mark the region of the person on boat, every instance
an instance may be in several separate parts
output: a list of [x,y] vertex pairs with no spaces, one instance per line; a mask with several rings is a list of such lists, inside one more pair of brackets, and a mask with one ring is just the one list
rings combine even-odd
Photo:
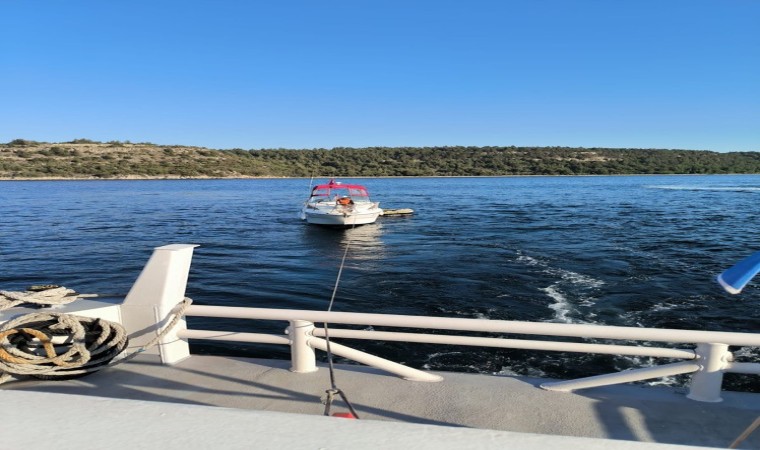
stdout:
[[354,203],[348,196],[343,196],[345,197],[341,197],[337,200],[337,204],[342,206],[346,206],[351,205]]

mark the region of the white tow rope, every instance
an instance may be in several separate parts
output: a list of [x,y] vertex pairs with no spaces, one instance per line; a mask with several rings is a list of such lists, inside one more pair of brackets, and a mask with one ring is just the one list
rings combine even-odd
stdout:
[[[337,387],[334,369],[333,357],[330,345],[329,330],[327,322],[323,323],[325,331],[325,339],[331,388],[325,391],[326,395],[323,399],[323,403],[325,404],[324,415],[329,417],[333,400],[336,394],[339,395],[346,404],[354,419],[359,419],[359,417],[350,401],[348,400],[347,396],[342,390]],[[351,241],[351,237],[349,236],[342,258],[331,297],[327,310],[327,312],[331,312],[335,299]],[[352,231],[355,229],[356,223],[354,223],[350,230]]]

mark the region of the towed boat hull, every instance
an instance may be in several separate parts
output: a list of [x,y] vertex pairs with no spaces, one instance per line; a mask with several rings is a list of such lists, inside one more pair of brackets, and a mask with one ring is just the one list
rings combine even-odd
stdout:
[[382,209],[376,208],[376,210],[364,212],[344,213],[338,212],[308,211],[304,211],[302,217],[310,224],[330,226],[339,226],[348,227],[356,225],[362,225],[374,223],[382,213]]

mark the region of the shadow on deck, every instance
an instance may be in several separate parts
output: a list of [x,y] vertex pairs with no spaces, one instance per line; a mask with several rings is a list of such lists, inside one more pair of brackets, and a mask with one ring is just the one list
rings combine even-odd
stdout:
[[[548,392],[537,387],[544,379],[439,372],[446,379],[439,383],[409,382],[364,366],[341,365],[336,368],[337,384],[347,395],[362,419],[569,436],[701,446],[727,447],[760,413],[760,394],[724,392],[724,401],[720,403],[702,403],[689,400],[678,390],[660,387],[618,386],[591,389],[570,393]],[[27,380],[10,382],[0,387],[6,390],[22,390],[172,403],[193,404],[242,409],[321,415],[325,409],[320,400],[330,386],[328,370],[323,367],[316,373],[298,374],[288,371],[289,361],[264,360],[195,355],[173,366],[163,366],[146,356],[80,379],[64,381]],[[755,433],[740,448],[760,448],[760,433]],[[345,405],[339,399],[332,407],[333,412],[346,411]]]

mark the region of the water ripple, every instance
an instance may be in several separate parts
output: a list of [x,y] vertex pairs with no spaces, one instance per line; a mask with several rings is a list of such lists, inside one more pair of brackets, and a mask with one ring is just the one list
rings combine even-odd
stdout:
[[[760,327],[760,289],[751,285],[740,298],[726,295],[714,281],[715,274],[760,247],[760,203],[747,196],[760,192],[760,176],[550,177],[361,179],[384,208],[414,208],[415,216],[381,218],[377,224],[344,231],[307,226],[296,217],[309,180],[231,180],[0,182],[0,199],[4,212],[0,227],[0,289],[18,290],[32,284],[59,283],[83,292],[126,293],[154,247],[171,243],[198,243],[187,290],[196,303],[320,310],[327,305],[344,252],[348,249],[335,310],[439,316],[756,332]],[[359,342],[356,347],[420,368],[564,377],[593,375],[653,362],[641,359],[500,349],[485,349]],[[205,344],[193,346],[195,351],[263,357],[287,357],[284,350],[270,346]],[[284,324],[192,318],[191,325],[256,332],[281,332]],[[729,385],[760,392],[758,381],[731,375]]]

